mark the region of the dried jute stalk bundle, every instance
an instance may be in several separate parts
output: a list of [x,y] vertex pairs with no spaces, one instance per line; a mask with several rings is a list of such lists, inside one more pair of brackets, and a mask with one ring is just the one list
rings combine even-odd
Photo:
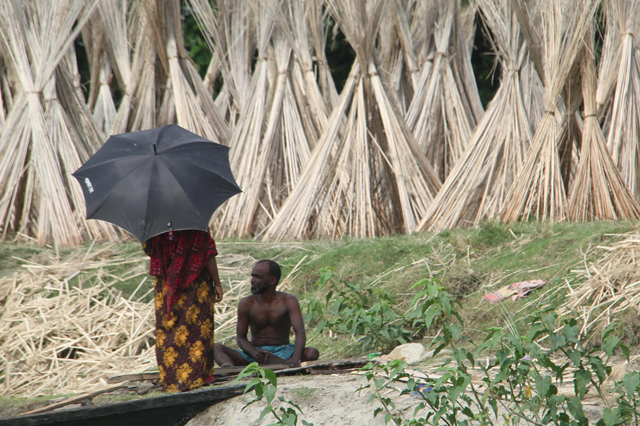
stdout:
[[147,34],[152,41],[157,55],[163,67],[156,77],[162,79],[166,82],[162,95],[162,103],[158,112],[156,125],[160,126],[174,123],[201,136],[224,145],[229,145],[230,132],[227,124],[220,115],[196,68],[185,47],[181,16],[181,2],[174,0],[164,0],[156,2],[144,2],[144,10]]
[[607,141],[609,150],[624,180],[636,199],[640,201],[640,151],[638,147],[638,141],[640,137],[640,54],[638,42],[640,23],[638,16],[640,9],[640,0],[616,0],[609,2],[609,12],[606,19],[617,22],[618,26],[621,47],[617,78],[612,108],[610,130]]
[[[153,24],[150,18],[145,15],[142,2],[128,2],[124,0],[104,0],[99,3],[99,19],[93,20],[92,25],[101,26],[103,33],[102,37],[103,47],[109,57],[109,62],[116,80],[122,92],[122,97],[110,130],[110,134],[119,134],[131,131],[137,131],[156,127],[156,118],[157,112],[155,72],[156,62],[156,55],[150,39],[145,32],[147,27]],[[92,75],[99,71],[93,70]]]
[[[264,32],[259,29],[259,20],[256,16],[256,2],[249,0],[220,0],[215,2],[215,9],[208,0],[190,0],[189,2],[204,37],[213,55],[203,82],[204,86],[212,91],[219,74],[222,78],[222,87],[219,89],[215,103],[221,115],[226,121],[230,130],[230,138],[233,140],[235,129],[250,108],[251,99],[255,97],[253,90],[254,56],[257,52],[259,39],[264,37]],[[230,146],[234,146],[234,141],[230,140]],[[256,70],[259,64],[255,64]]]
[[[437,0],[437,13],[436,24],[432,30],[435,42],[432,65],[427,63],[422,66],[421,74],[414,86],[415,92],[405,116],[406,122],[421,149],[436,171],[440,179],[444,180],[466,149],[473,130],[484,113],[471,68],[469,51],[461,20],[460,4],[456,1]],[[406,54],[411,57],[411,51]],[[410,45],[406,42],[403,47]]]
[[[291,49],[287,44],[280,44],[276,52],[269,57],[272,35],[274,27],[274,11],[270,2],[251,2],[256,12],[252,15],[256,20],[255,26],[258,30],[258,57],[249,89],[250,97],[240,112],[240,116],[231,139],[230,162],[239,186],[244,189],[242,193],[228,201],[215,215],[213,220],[218,236],[243,236],[248,233],[256,214],[259,198],[265,187],[265,170],[270,161],[275,133],[275,118],[281,111],[285,87],[286,71],[278,75],[276,83],[272,86],[269,81],[270,61],[274,60],[281,69],[288,67]],[[274,105],[277,111],[270,111]],[[266,129],[270,121],[271,129]]]
[[327,17],[324,11],[324,0],[309,0],[305,2],[307,19],[308,19],[309,31],[312,37],[312,43],[315,54],[314,59],[317,63],[318,82],[328,110],[330,111],[339,103],[339,94],[336,88],[326,57],[326,50],[327,36],[325,32]]
[[[7,115],[0,137],[0,225],[2,232],[27,232],[36,237],[41,245],[52,239],[62,245],[80,243],[85,236],[110,237],[110,230],[102,224],[87,224],[81,211],[84,204],[79,187],[73,186],[70,174],[87,158],[87,150],[95,147],[97,137],[88,112],[71,95],[76,89],[69,88],[70,72],[65,60],[76,38],[97,6],[97,2],[77,0],[48,4],[23,0],[0,1],[0,50],[10,53],[6,57],[13,93],[13,105]],[[66,86],[65,94],[56,92]],[[89,134],[93,135],[90,140],[84,137]]]
[[[322,14],[322,2],[318,0],[301,1],[297,0],[286,0],[281,7],[276,7],[278,22],[278,27],[285,37],[293,50],[292,56],[291,85],[301,112],[301,120],[304,125],[309,138],[311,147],[315,146],[319,135],[326,128],[331,106],[337,102],[338,95],[326,62],[324,48],[325,44]],[[316,31],[323,35],[318,47],[312,48],[312,35],[315,44]],[[318,48],[324,49],[319,52]]]
[[[148,258],[143,255],[125,258],[117,254],[112,244],[95,251],[77,252],[61,260],[57,254],[46,251],[38,255],[37,262],[20,259],[25,264],[18,273],[0,279],[0,395],[30,397],[38,395],[81,393],[103,388],[107,377],[140,372],[157,368],[155,353],[155,311],[151,296],[153,280],[148,275]],[[215,325],[216,341],[224,341],[234,336],[238,299],[248,294],[250,269],[255,260],[249,256],[219,255],[218,265],[225,292],[223,302],[215,304]],[[113,285],[125,279],[140,283],[129,297],[125,297]]]
[[[416,142],[399,112],[387,93],[374,61],[374,51],[380,23],[389,3],[384,0],[365,2],[358,0],[336,0],[328,3],[330,12],[336,20],[356,53],[357,58],[346,82],[338,105],[332,112],[327,126],[293,189],[263,236],[263,240],[279,240],[293,238],[335,238],[346,234],[361,238],[397,232],[411,232],[441,185],[437,176],[420,152]],[[347,116],[346,126],[343,125],[343,115]]]
[[[212,57],[203,80],[204,85],[210,93],[216,96],[215,104],[221,117],[225,118],[232,134],[239,113],[242,109],[249,95],[248,86],[250,80],[251,52],[255,41],[249,24],[252,20],[250,10],[245,0],[232,1],[226,0],[217,1],[215,7],[207,0],[189,0],[188,4],[207,44],[212,53]],[[216,93],[215,86],[220,76],[222,80],[222,86]]]
[[584,282],[570,289],[567,300],[562,307],[561,312],[567,312],[571,311],[579,313],[583,321],[583,329],[581,333],[600,331],[612,322],[620,320],[624,314],[636,315],[640,314],[640,249],[640,233],[626,234],[621,241],[609,247],[597,247],[596,249],[601,255],[593,262],[589,263],[585,262],[585,269],[571,271],[584,279]]
[[594,45],[592,32],[585,40],[587,48],[583,55],[583,74],[584,128],[580,153],[580,160],[571,190],[569,201],[569,214],[571,219],[577,221],[594,220],[637,219],[640,215],[640,208],[627,187],[607,150],[604,136],[597,117],[596,92],[596,71],[595,62],[591,54]]
[[533,75],[526,45],[510,0],[478,0],[481,12],[494,37],[493,42],[502,70],[502,79],[500,87],[474,132],[468,148],[462,157],[456,164],[417,229],[434,230],[448,229],[461,225],[473,225],[484,219],[493,217],[502,211],[508,191],[519,169],[523,166],[524,158],[530,147],[533,136],[528,112],[525,87],[536,87],[531,82],[525,83]]
[[[546,113],[536,130],[531,147],[508,195],[502,216],[503,221],[512,222],[533,216],[538,220],[565,220],[567,216],[567,205],[565,188],[558,149],[569,125],[563,114],[559,113],[557,106],[561,99],[561,95],[576,59],[582,48],[584,36],[590,27],[599,2],[594,0],[582,0],[577,8],[575,1],[559,0],[542,3],[543,7],[544,60],[543,67],[536,66],[545,85],[546,99],[545,105]],[[521,0],[517,0],[512,3],[520,10],[518,16],[521,27],[530,29],[534,26],[525,16],[532,16],[526,12],[529,5]]]

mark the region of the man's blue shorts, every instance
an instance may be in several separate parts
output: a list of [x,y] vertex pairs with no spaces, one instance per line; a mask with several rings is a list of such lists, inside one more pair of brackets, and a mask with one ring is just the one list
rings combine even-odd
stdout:
[[[283,359],[287,360],[293,355],[295,346],[292,344],[289,344],[277,346],[279,345],[256,346],[256,350],[264,350]],[[249,363],[256,362],[258,361],[241,350],[235,350]]]

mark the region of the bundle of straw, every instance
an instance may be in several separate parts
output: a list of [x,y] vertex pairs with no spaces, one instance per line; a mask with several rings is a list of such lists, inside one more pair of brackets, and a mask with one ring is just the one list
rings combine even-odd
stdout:
[[82,36],[85,44],[91,70],[91,83],[89,97],[87,101],[89,108],[93,110],[94,119],[105,135],[110,135],[117,113],[110,86],[114,75],[112,63],[115,64],[117,79],[120,87],[126,88],[125,78],[128,84],[130,76],[129,49],[127,43],[126,9],[116,0],[107,0],[100,3],[97,11],[83,31]]
[[[226,50],[226,40],[221,24],[224,23],[222,17],[223,13],[216,14],[210,2],[205,0],[190,0],[191,9],[207,44],[213,54],[205,75],[203,83],[212,96],[217,95],[215,103],[221,117],[228,121],[236,116],[236,112],[232,112],[231,100],[238,97],[233,84],[233,77],[230,66],[230,60],[225,60]],[[222,78],[223,86],[216,94],[214,88],[220,75]],[[217,10],[224,10],[224,2],[220,2],[222,6]],[[232,123],[229,127],[233,127]]]
[[117,113],[110,87],[112,76],[111,66],[107,60],[107,58],[104,54],[101,64],[99,75],[100,77],[98,94],[94,105],[93,114],[94,119],[101,129],[103,133],[107,135],[111,133],[111,129]]
[[609,17],[618,23],[622,46],[612,110],[610,129],[607,142],[614,161],[618,167],[623,179],[636,199],[640,201],[640,152],[638,148],[638,141],[640,137],[640,53],[636,39],[640,27],[637,16],[640,11],[640,2],[636,0],[616,0],[610,2],[610,10]]
[[493,42],[502,67],[502,82],[495,96],[473,134],[469,147],[462,158],[455,165],[418,228],[428,230],[448,229],[461,225],[473,225],[486,218],[491,218],[500,212],[504,205],[507,191],[524,161],[524,157],[530,146],[532,135],[524,98],[522,81],[532,75],[525,72],[528,62],[527,49],[514,11],[509,0],[477,0],[485,20],[494,36]]
[[[317,30],[323,23],[317,9],[319,2],[312,0],[306,1],[286,0],[282,8],[276,8],[276,12],[279,23],[279,29],[286,38],[294,53],[295,63],[292,72],[292,87],[297,95],[299,108],[302,112],[303,122],[310,121],[314,124],[312,129],[310,125],[305,126],[307,135],[312,138],[310,145],[315,146],[318,136],[326,128],[330,108],[337,98],[337,91],[326,65],[325,51],[315,51],[317,65],[317,77],[314,69],[312,51],[310,44],[309,28]],[[305,116],[309,116],[310,120],[304,120]],[[324,39],[321,46],[324,50]],[[315,22],[318,18],[321,22]]]
[[584,127],[580,155],[580,160],[572,186],[569,201],[569,213],[571,220],[579,221],[594,220],[637,219],[640,215],[640,208],[624,183],[606,147],[606,142],[598,121],[596,99],[596,72],[594,60],[591,54],[593,50],[593,34],[585,40],[587,48],[583,56],[583,69]]
[[[254,164],[244,163],[249,171],[243,186],[243,193],[228,205],[222,220],[223,228],[240,235],[251,233],[258,234],[262,231],[268,222],[276,213],[292,187],[298,180],[299,175],[310,157],[310,144],[293,91],[293,84],[289,70],[291,47],[279,31],[275,31],[272,38],[272,46],[276,56],[277,76],[263,134],[256,152]],[[233,225],[237,224],[237,228],[229,228],[229,221]]]
[[[306,166],[300,175],[298,183],[292,190],[263,236],[263,240],[279,240],[289,237],[295,235],[299,236],[309,235],[307,228],[310,224],[309,219],[319,210],[315,198],[319,196],[323,189],[319,180],[325,173],[335,147],[335,142],[352,94],[356,79],[359,74],[359,64],[356,60],[353,66],[339,99],[338,105],[334,108],[329,118],[326,130],[321,136]],[[301,183],[306,181],[307,185]]]
[[[254,17],[258,20],[258,57],[249,91],[250,96],[243,109],[231,140],[230,162],[239,186],[244,192],[233,198],[218,212],[214,221],[217,236],[239,235],[247,235],[253,222],[257,204],[265,177],[264,172],[270,159],[268,155],[271,147],[263,145],[262,140],[270,105],[276,99],[274,120],[280,108],[284,89],[285,73],[279,75],[275,86],[280,88],[278,92],[270,92],[268,75],[269,71],[268,52],[274,25],[274,9],[270,2],[253,2],[255,9]],[[286,63],[281,66],[287,67],[290,55],[290,47],[283,44],[278,56]]]
[[[536,131],[531,149],[527,155],[526,160],[509,192],[502,216],[502,220],[511,222],[534,215],[538,220],[565,220],[567,215],[565,184],[561,175],[558,147],[563,133],[568,125],[561,114],[556,113],[556,104],[582,45],[583,38],[590,25],[598,4],[597,0],[585,0],[577,9],[573,1],[563,0],[543,3],[543,28],[545,44],[543,80],[545,84],[546,98],[546,113]],[[527,9],[523,1],[517,0],[513,3],[520,9]],[[532,27],[530,21],[521,21],[521,26]]]
[[620,35],[616,5],[621,3],[618,1],[608,1],[603,3],[602,8],[606,17],[604,38],[602,46],[601,56],[598,62],[597,88],[596,97],[597,112],[600,118],[609,119],[611,114],[611,106],[619,68],[622,50],[622,38]]
[[[380,23],[388,4],[385,0],[370,2],[342,0],[328,2],[332,14],[355,51],[357,59],[341,95],[341,101],[332,113],[329,122],[297,184],[265,233],[263,239],[276,239],[310,237],[338,237],[344,234],[360,237],[368,237],[397,231],[408,232],[414,229],[417,222],[438,189],[440,184],[432,169],[420,154],[415,142],[395,106],[390,100],[373,61],[373,52]],[[349,113],[343,136],[338,138],[338,130],[348,107]]]
[[406,113],[406,120],[415,138],[442,180],[447,176],[455,163],[464,152],[472,132],[483,113],[482,106],[471,70],[470,55],[462,27],[459,1],[438,0],[438,19],[433,31],[435,42],[435,55],[432,66],[423,67],[422,74],[416,92]]
[[[73,212],[73,205],[78,206],[77,199],[67,197],[67,190],[75,191],[69,185],[68,174],[73,171],[73,164],[60,162],[60,154],[64,158],[78,155],[74,146],[59,147],[53,143],[41,97],[46,85],[51,84],[56,69],[97,5],[97,1],[87,2],[80,0],[58,3],[52,6],[37,2],[13,0],[0,3],[0,33],[5,51],[11,51],[10,62],[12,76],[18,84],[15,102],[8,115],[0,137],[0,152],[4,153],[0,161],[0,226],[5,234],[8,230],[17,231],[28,231],[36,236],[42,245],[50,238],[64,245],[81,242],[83,217]],[[69,153],[56,152],[60,149],[70,149]]]
[[223,52],[223,56],[229,68],[230,76],[224,78],[223,90],[229,98],[229,128],[235,130],[252,96],[251,87],[256,70],[252,68],[252,64],[259,40],[262,36],[258,25],[259,19],[255,17],[255,7],[250,0],[223,0],[216,3],[219,15],[221,39],[218,46]]
[[124,0],[105,0],[100,2],[99,12],[103,31],[104,48],[110,58],[110,63],[122,93],[122,98],[110,131],[113,134],[120,134],[129,131],[137,131],[156,127],[156,119],[157,111],[155,74],[156,58],[150,39],[147,35],[145,29],[151,22],[144,13],[143,2],[128,2]]
[[[315,59],[317,66],[317,78],[319,86],[324,98],[327,109],[327,111],[331,111],[338,103],[339,95],[334,82],[327,60],[325,52],[327,36],[325,30],[327,24],[325,20],[325,13],[323,12],[324,0],[305,0],[307,21],[312,38],[313,49],[315,53]],[[297,19],[296,23],[301,23]]]
[[148,35],[153,40],[155,48],[167,77],[167,83],[162,106],[159,111],[158,124],[163,126],[174,122],[191,131],[204,137],[222,144],[229,145],[230,132],[227,125],[219,114],[214,104],[185,48],[181,20],[181,3],[177,0],[159,0],[145,3],[145,13],[148,20],[147,27]]

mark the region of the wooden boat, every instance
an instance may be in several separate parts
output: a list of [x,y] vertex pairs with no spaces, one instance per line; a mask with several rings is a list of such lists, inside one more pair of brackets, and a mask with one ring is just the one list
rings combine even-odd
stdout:
[[5,418],[0,418],[0,426],[38,426],[42,425],[53,426],[136,426],[143,425],[166,426],[183,426],[196,415],[217,402],[242,394],[246,386],[241,384],[232,386],[212,387],[181,393],[141,399],[125,402],[75,408],[36,414]]
[[[139,399],[125,402],[74,408],[56,411],[40,412],[44,410],[51,410],[91,399],[99,394],[127,387],[125,383],[159,380],[159,372],[146,372],[112,377],[106,381],[113,386],[90,394],[80,395],[34,411],[41,411],[37,413],[26,413],[17,417],[0,418],[0,426],[134,426],[151,424],[155,426],[182,426],[198,414],[217,402],[243,394],[247,384],[210,387],[188,392]],[[264,365],[279,376],[293,374],[331,374],[348,372],[361,367],[370,361],[367,357],[335,360],[305,362],[299,367],[291,368],[287,365]],[[232,380],[245,368],[241,367],[230,367],[228,368],[216,368],[215,373],[216,383]]]

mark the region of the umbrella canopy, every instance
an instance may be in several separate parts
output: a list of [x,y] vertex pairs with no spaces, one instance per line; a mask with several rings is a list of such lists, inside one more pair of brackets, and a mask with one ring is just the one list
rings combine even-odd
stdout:
[[215,209],[232,196],[241,192],[231,172],[229,162],[229,148],[203,138],[176,125],[170,125],[165,127],[111,136],[99,150],[81,167],[72,174],[82,187],[87,207],[87,218],[104,220],[127,230],[143,242],[156,235],[172,230],[198,229],[207,230],[209,220]]

